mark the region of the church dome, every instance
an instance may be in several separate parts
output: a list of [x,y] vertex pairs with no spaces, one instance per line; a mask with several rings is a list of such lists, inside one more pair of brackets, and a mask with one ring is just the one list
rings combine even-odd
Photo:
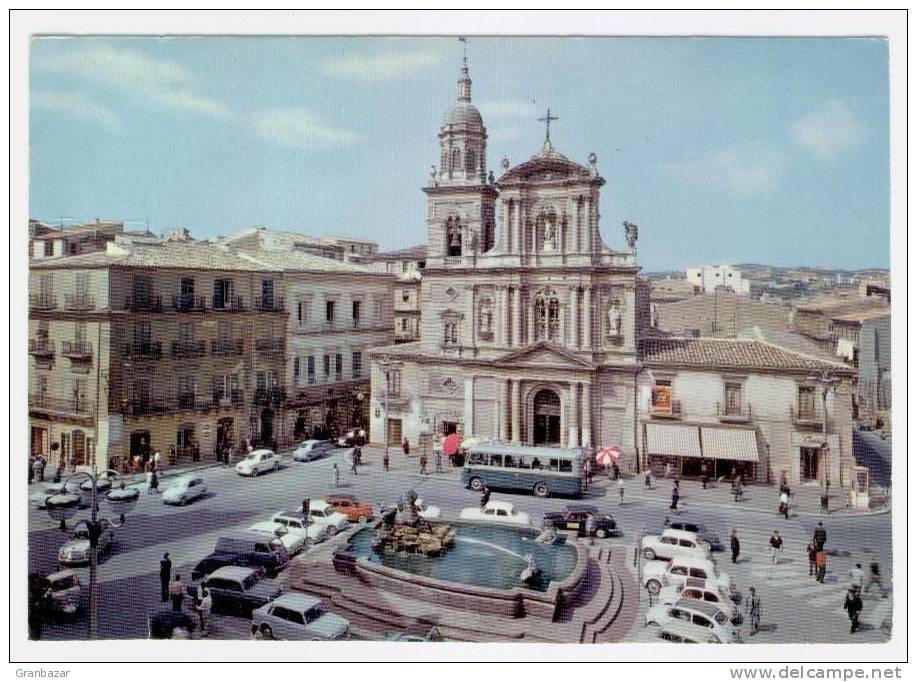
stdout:
[[479,111],[474,105],[467,101],[455,101],[444,114],[442,126],[444,127],[453,126],[457,128],[461,127],[472,130],[483,131],[484,127],[483,120]]

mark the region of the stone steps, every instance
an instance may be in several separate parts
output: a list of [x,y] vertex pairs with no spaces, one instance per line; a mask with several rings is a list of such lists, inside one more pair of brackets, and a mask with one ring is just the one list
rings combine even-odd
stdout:
[[617,582],[617,606],[613,617],[604,620],[600,627],[596,627],[595,642],[619,642],[624,640],[630,632],[636,619],[639,607],[640,589],[638,581],[630,569],[628,561],[632,551],[629,547],[617,545],[613,548],[614,552],[612,556],[611,562],[615,567],[612,572]]

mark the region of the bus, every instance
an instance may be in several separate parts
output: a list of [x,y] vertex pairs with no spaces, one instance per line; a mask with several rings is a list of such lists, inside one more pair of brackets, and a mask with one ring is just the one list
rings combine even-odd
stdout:
[[481,443],[469,447],[461,478],[463,485],[478,492],[485,487],[509,491],[529,491],[542,498],[555,494],[576,497],[580,497],[585,489],[583,467],[585,453],[578,448],[512,446],[496,443]]

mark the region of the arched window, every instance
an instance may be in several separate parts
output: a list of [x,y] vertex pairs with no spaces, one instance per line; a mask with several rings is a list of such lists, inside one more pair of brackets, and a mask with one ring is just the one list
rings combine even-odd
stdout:
[[448,218],[446,225],[446,244],[448,256],[462,256],[462,230],[461,221],[457,218]]
[[450,167],[450,172],[456,173],[460,171],[461,165],[461,154],[460,150],[456,148],[452,152],[452,157]]
[[548,290],[537,294],[534,304],[535,330],[536,340],[557,340],[560,335],[560,329],[559,302],[555,292]]
[[477,163],[476,152],[474,148],[468,148],[465,153],[465,170],[467,174],[472,175],[476,172],[477,168]]

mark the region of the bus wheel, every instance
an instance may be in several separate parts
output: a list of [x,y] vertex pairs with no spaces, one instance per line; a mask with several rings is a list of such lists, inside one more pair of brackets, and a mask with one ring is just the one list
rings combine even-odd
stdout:
[[483,489],[483,484],[480,478],[476,477],[472,477],[469,481],[469,487],[475,491],[479,491]]
[[548,496],[549,492],[548,486],[543,482],[539,482],[535,484],[533,490],[534,494],[539,497],[544,498]]

